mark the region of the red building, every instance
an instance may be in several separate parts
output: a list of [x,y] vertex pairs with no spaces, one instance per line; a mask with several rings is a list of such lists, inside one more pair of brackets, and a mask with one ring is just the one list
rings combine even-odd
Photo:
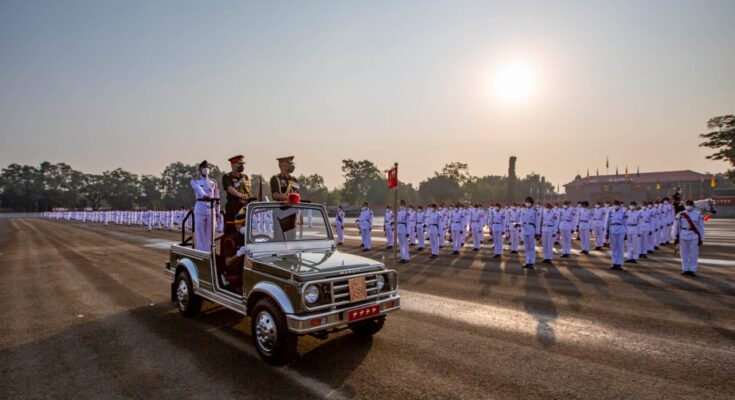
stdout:
[[619,200],[626,202],[633,201],[651,201],[660,199],[664,197],[670,197],[675,187],[682,187],[684,199],[698,199],[712,197],[713,189],[711,185],[712,175],[698,173],[690,170],[674,171],[594,176],[583,178],[578,176],[575,180],[565,185],[566,198],[573,202],[587,200],[591,202]]

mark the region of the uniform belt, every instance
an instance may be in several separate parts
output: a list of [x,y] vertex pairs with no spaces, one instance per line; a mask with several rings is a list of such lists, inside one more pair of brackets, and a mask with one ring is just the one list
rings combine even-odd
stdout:
[[685,227],[680,228],[683,230],[693,230],[691,228]]
[[588,220],[580,220],[580,222],[587,223],[590,221]]
[[552,227],[555,225],[551,225],[546,224],[542,226],[546,227]]
[[618,223],[613,223],[610,225],[617,226],[623,225],[624,224]]
[[398,224],[402,224],[405,225],[408,223],[404,222],[398,222]]
[[430,226],[437,226],[438,228],[438,224],[430,224]]
[[628,224],[628,226],[632,226],[633,227],[637,226],[637,224]]

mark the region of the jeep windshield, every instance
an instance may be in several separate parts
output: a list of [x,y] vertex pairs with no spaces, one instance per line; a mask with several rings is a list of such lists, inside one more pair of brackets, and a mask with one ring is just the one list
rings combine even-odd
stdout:
[[250,208],[249,224],[250,228],[248,238],[249,243],[272,243],[333,240],[325,210],[323,206],[307,204],[291,204],[276,202],[271,203],[260,203]]

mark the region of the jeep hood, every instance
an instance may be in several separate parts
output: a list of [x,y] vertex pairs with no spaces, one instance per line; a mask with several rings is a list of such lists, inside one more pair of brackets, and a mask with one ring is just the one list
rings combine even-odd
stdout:
[[321,274],[332,275],[349,275],[381,269],[383,268],[382,263],[368,258],[342,252],[328,250],[330,251],[307,251],[290,254],[258,257],[254,261],[281,269],[286,270],[290,273],[301,275]]

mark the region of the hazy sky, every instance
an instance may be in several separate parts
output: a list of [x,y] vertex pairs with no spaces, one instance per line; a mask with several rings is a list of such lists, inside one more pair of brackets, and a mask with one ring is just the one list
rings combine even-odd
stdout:
[[[361,1],[226,2],[222,1],[1,1],[0,6],[0,168],[12,163],[66,162],[88,173],[121,167],[136,173],[158,174],[166,164],[178,160],[193,163],[206,159],[228,169],[227,157],[244,152],[248,161],[246,171],[271,175],[277,170],[275,157],[295,153],[298,173],[323,175],[329,187],[341,184],[341,158],[371,159],[384,169],[398,160],[402,179],[416,184],[450,161],[468,162],[472,175],[506,174],[508,156],[517,155],[520,176],[535,170],[562,184],[587,171],[604,173],[605,156],[610,156],[611,168],[650,171],[676,169],[721,172],[727,165],[703,159],[709,150],[696,147],[709,117],[735,112],[735,1],[501,1],[497,2]],[[531,70],[533,84],[527,99],[511,103],[496,93],[493,81],[510,65]]]

